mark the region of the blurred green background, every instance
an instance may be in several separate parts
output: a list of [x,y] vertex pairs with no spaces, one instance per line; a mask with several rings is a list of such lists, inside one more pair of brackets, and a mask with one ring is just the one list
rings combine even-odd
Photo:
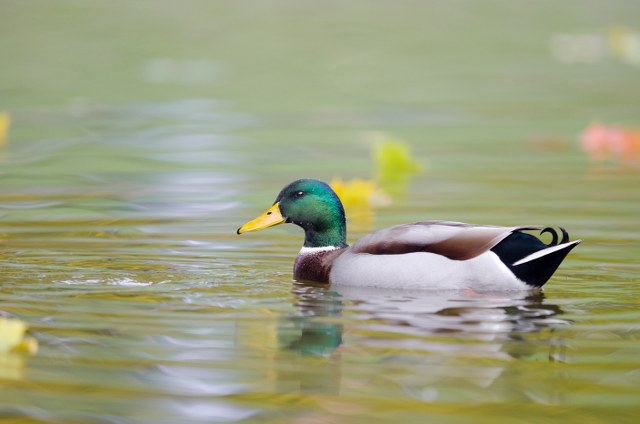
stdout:
[[[168,100],[178,98],[212,98],[229,100],[237,109],[262,115],[303,112],[310,109],[340,112],[395,109],[452,111],[458,114],[481,114],[483,120],[532,123],[558,126],[561,121],[579,126],[593,119],[624,121],[635,119],[631,101],[638,96],[638,84],[634,84],[638,63],[625,63],[609,49],[608,34],[621,25],[636,31],[637,5],[630,1],[592,2],[429,1],[372,2],[214,1],[120,1],[104,2],[38,1],[26,2],[2,1],[2,108],[70,106],[82,99],[90,104],[121,104],[137,100]],[[554,57],[553,39],[562,34],[602,36],[603,46],[591,46],[591,52],[565,53],[567,64]],[[511,108],[515,99],[528,107]]]

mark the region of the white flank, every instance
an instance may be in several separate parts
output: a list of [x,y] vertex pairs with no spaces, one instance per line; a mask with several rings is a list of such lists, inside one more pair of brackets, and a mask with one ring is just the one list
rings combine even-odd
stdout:
[[470,260],[452,260],[440,255],[424,252],[390,255],[354,254],[348,250],[334,261],[330,276],[330,282],[338,286],[387,288],[385,289],[456,290],[471,288],[478,291],[506,290],[527,290],[532,288],[517,278],[498,257],[494,252],[488,251]]
[[311,254],[316,253],[330,251],[338,249],[338,247],[334,246],[324,246],[320,247],[302,247],[299,253],[301,255]]
[[520,260],[514,263],[513,266],[517,266],[540,258],[547,255],[557,251],[565,248],[568,246],[576,244],[581,242],[581,240],[575,240],[575,241],[568,243],[561,244],[541,250],[531,254]]

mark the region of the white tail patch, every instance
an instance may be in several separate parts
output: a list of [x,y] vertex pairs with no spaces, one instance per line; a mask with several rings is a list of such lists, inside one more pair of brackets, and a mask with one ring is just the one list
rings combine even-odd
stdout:
[[529,262],[533,261],[540,258],[557,251],[564,249],[569,246],[577,244],[581,242],[581,240],[577,240],[570,242],[561,244],[544,249],[533,253],[514,263],[512,266],[517,266]]

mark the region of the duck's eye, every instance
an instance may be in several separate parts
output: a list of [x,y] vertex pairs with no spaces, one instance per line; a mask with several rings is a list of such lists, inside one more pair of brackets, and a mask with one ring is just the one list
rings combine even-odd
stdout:
[[297,192],[294,195],[295,198],[301,198],[305,196],[305,192],[301,191]]

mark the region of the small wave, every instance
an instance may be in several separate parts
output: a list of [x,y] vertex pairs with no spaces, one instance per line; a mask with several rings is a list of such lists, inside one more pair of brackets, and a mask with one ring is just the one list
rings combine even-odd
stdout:
[[134,279],[127,277],[122,278],[102,279],[78,279],[62,280],[56,281],[57,284],[76,285],[101,284],[111,285],[118,286],[150,286],[154,284],[160,284],[168,282],[168,280],[162,281],[155,283],[150,281],[146,282],[142,281],[138,281]]

